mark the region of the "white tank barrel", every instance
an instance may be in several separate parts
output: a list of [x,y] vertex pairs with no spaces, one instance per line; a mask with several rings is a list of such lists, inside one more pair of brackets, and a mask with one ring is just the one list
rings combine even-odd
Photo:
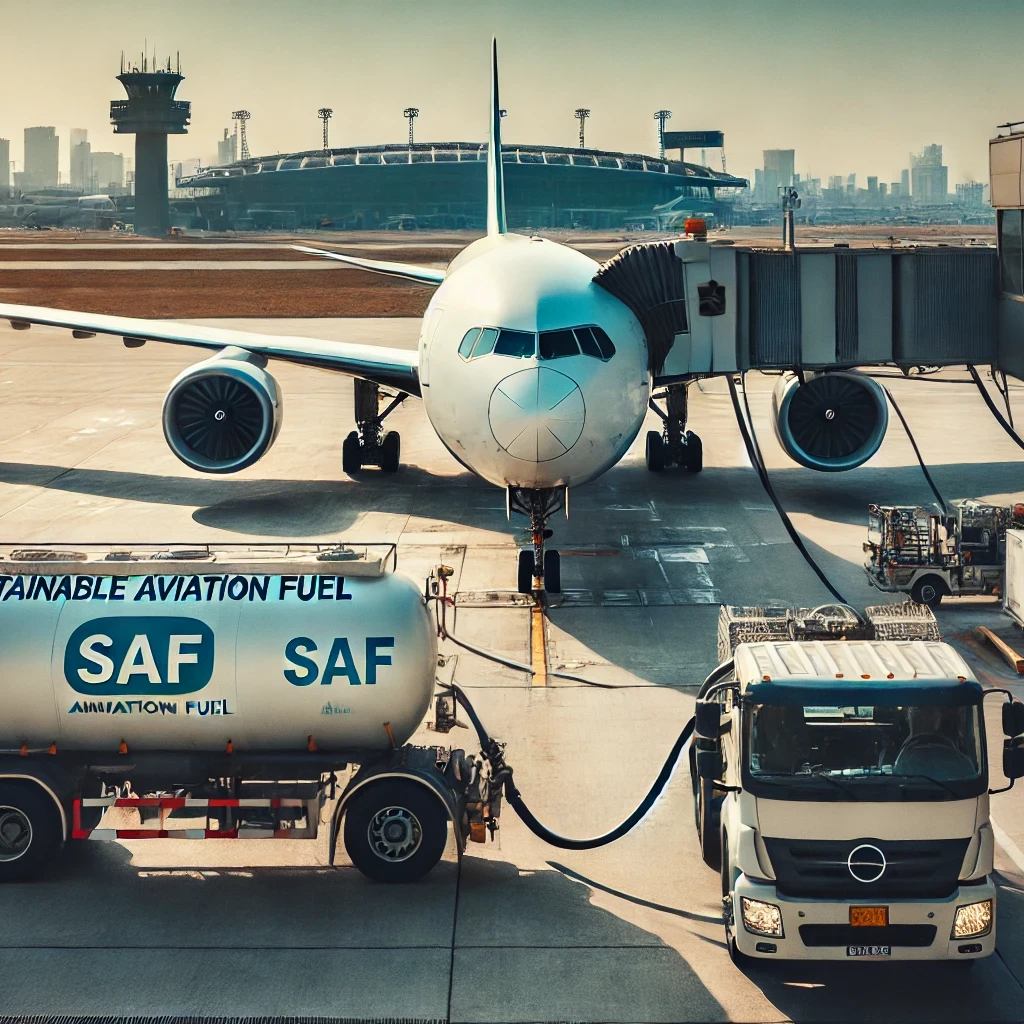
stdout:
[[247,547],[244,552],[94,552],[72,562],[66,553],[0,550],[0,746],[116,751],[123,740],[131,750],[223,751],[230,742],[238,752],[307,750],[311,736],[319,751],[380,750],[405,743],[422,721],[431,701],[436,663],[436,630],[419,585],[401,574],[385,571],[380,560],[353,552],[312,548],[303,553]]

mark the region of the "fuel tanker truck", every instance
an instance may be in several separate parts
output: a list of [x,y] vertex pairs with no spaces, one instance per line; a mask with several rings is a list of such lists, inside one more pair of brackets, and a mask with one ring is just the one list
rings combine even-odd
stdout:
[[332,864],[339,834],[353,865],[375,881],[414,881],[435,866],[445,849],[450,821],[460,853],[467,837],[479,841],[495,829],[501,793],[490,794],[485,767],[462,750],[409,745],[432,703],[437,662],[437,630],[427,588],[394,570],[394,546],[362,549],[325,545],[139,547],[53,546],[19,549],[0,545],[0,882],[38,876],[65,843],[100,839],[316,839],[323,809],[335,797],[328,842]]

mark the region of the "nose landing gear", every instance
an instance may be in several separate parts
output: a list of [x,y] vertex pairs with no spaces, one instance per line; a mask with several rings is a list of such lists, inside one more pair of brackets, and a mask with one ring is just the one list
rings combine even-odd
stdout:
[[[651,396],[649,406],[663,421],[663,431],[648,431],[646,439],[645,457],[648,470],[652,472],[660,472],[673,465],[680,466],[693,473],[700,473],[703,467],[703,451],[700,436],[686,429],[687,409],[687,383],[667,385],[664,391]],[[665,400],[664,412],[655,400]]]
[[567,509],[567,488],[522,488],[510,486],[507,491],[507,509],[510,515],[513,511],[529,516],[532,539],[532,547],[519,551],[517,588],[520,593],[530,594],[541,591],[553,594],[561,593],[560,556],[556,550],[546,550],[546,542],[554,533],[545,525],[551,515],[561,509]]
[[[385,472],[396,472],[400,464],[400,434],[395,431],[383,431],[383,420],[409,396],[405,392],[383,392],[377,384],[356,378],[354,382],[354,410],[358,430],[350,433],[343,442],[342,457],[343,472],[351,476],[367,465],[375,465]],[[380,411],[381,402],[388,398],[393,399],[384,410]]]

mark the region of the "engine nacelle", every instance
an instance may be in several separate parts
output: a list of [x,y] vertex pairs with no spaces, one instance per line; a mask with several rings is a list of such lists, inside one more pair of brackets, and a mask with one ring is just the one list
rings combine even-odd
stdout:
[[880,447],[888,425],[888,411],[885,393],[875,380],[853,371],[835,371],[806,376],[803,385],[795,374],[787,373],[780,377],[773,391],[773,423],[779,443],[791,458],[804,467],[824,472],[840,472],[856,468],[868,460]]
[[265,369],[266,358],[237,348],[228,348],[185,370],[174,380],[164,401],[162,418],[165,437],[172,452],[192,469],[208,473],[233,473],[251,466],[267,452],[278,435],[284,413],[277,382]]

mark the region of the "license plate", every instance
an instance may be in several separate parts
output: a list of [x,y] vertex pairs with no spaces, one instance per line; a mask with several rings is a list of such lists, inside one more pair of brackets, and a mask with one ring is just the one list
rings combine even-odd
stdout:
[[887,945],[847,945],[847,957],[870,957],[891,956],[891,946]]
[[888,906],[858,906],[849,908],[849,922],[852,927],[884,927],[888,925]]

